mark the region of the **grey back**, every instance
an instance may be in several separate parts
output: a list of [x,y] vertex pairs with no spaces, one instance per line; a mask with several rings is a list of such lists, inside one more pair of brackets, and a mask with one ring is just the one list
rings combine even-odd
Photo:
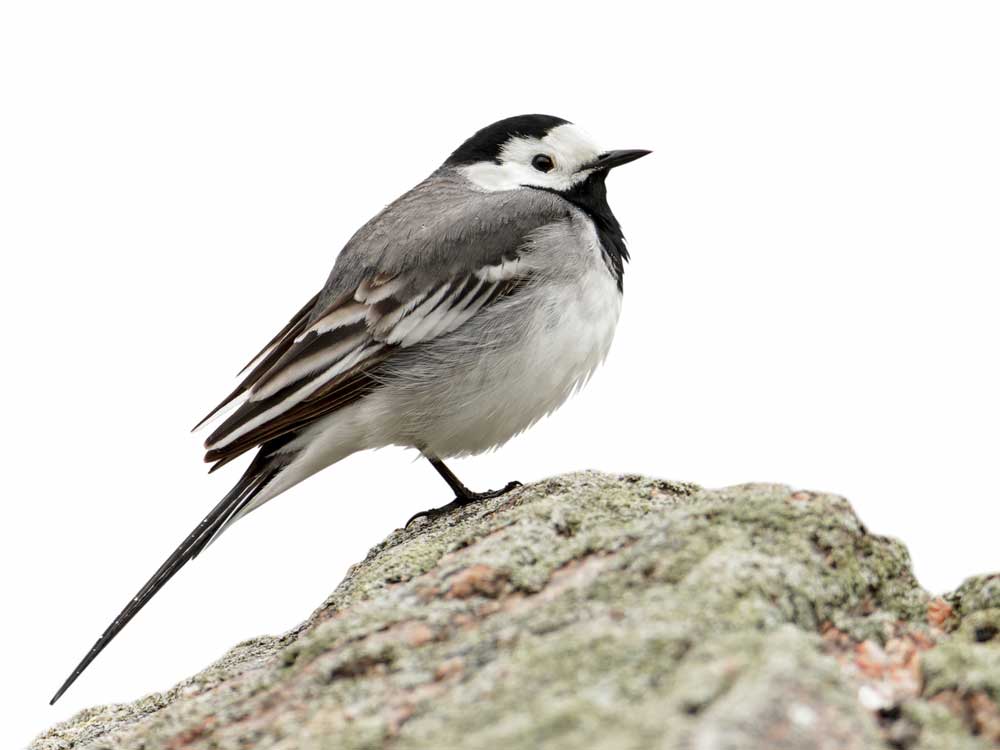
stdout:
[[488,192],[477,189],[453,168],[442,167],[384,209],[357,231],[341,252],[313,310],[316,317],[336,300],[353,293],[360,283],[379,274],[390,276],[406,271],[413,274],[417,283],[464,275],[487,265],[496,264],[519,249],[529,234],[543,226],[567,217],[573,212],[571,205],[559,196],[540,190],[521,190]]

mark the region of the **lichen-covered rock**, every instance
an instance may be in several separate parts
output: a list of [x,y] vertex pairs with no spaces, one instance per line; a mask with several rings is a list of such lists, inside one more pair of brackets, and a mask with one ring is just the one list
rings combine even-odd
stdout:
[[371,551],[311,617],[291,634],[241,643],[212,667],[169,690],[127,705],[91,708],[36,739],[35,750],[71,748],[289,748],[553,748],[744,750],[889,748],[959,750],[1000,746],[1000,577],[974,578],[948,598],[933,600],[916,584],[902,545],[868,533],[843,498],[769,485],[748,485],[713,491],[674,482],[584,473],[549,480],[394,534]]

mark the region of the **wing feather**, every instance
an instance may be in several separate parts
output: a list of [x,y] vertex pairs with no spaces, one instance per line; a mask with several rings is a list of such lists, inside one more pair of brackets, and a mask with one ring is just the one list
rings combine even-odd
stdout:
[[237,376],[241,375],[249,368],[254,367],[230,394],[196,424],[192,431],[196,431],[242,395],[290,349],[298,334],[307,327],[310,314],[321,294],[317,293],[298,312],[274,338],[252,359],[244,367]]
[[361,284],[355,294],[338,301],[331,309],[321,311],[310,326],[294,325],[244,382],[229,398],[244,397],[242,404],[208,437],[206,459],[221,465],[262,442],[301,427],[316,418],[346,406],[378,386],[368,372],[398,349],[414,346],[454,330],[497,297],[499,287],[512,284],[513,273],[501,279],[494,269],[437,284],[416,285],[413,279],[396,277],[380,283],[372,281]]
[[251,387],[249,401],[259,401],[267,398],[287,387],[304,379],[311,374],[338,364],[370,340],[370,335],[362,321],[314,337],[298,344],[280,360]]

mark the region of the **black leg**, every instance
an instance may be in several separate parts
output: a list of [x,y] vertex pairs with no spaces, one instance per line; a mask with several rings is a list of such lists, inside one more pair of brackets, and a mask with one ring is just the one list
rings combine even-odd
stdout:
[[500,490],[491,490],[477,493],[466,487],[457,477],[441,460],[428,458],[431,464],[447,483],[455,495],[455,499],[447,505],[417,513],[407,521],[406,528],[417,518],[426,517],[433,519],[465,505],[482,500],[501,496],[522,485],[517,481],[510,482]]

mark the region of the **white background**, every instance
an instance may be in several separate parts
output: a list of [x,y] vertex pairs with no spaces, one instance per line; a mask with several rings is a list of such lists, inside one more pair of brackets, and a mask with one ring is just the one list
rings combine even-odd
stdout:
[[321,602],[350,564],[414,512],[450,499],[431,468],[400,449],[356,456],[310,480],[243,522],[169,584],[53,709],[46,701],[110,619],[239,474],[238,466],[207,478],[192,424],[231,388],[233,374],[321,284],[339,248],[362,222],[429,172],[476,128],[526,111],[557,114],[583,125],[608,148],[654,148],[655,154],[613,175],[609,197],[631,243],[624,310],[610,359],[582,396],[497,453],[455,463],[456,472],[474,488],[586,468],[646,473],[716,486],[749,481],[775,481],[846,494],[872,530],[905,539],[923,585],[942,592],[974,573],[1000,569],[998,274],[1000,183],[1000,12],[996,3],[866,3],[494,4],[360,9],[361,4],[148,3],[5,3],[0,14],[0,206],[4,505],[2,533],[4,686],[3,746],[17,745],[79,708],[169,687],[245,637],[289,629]]

